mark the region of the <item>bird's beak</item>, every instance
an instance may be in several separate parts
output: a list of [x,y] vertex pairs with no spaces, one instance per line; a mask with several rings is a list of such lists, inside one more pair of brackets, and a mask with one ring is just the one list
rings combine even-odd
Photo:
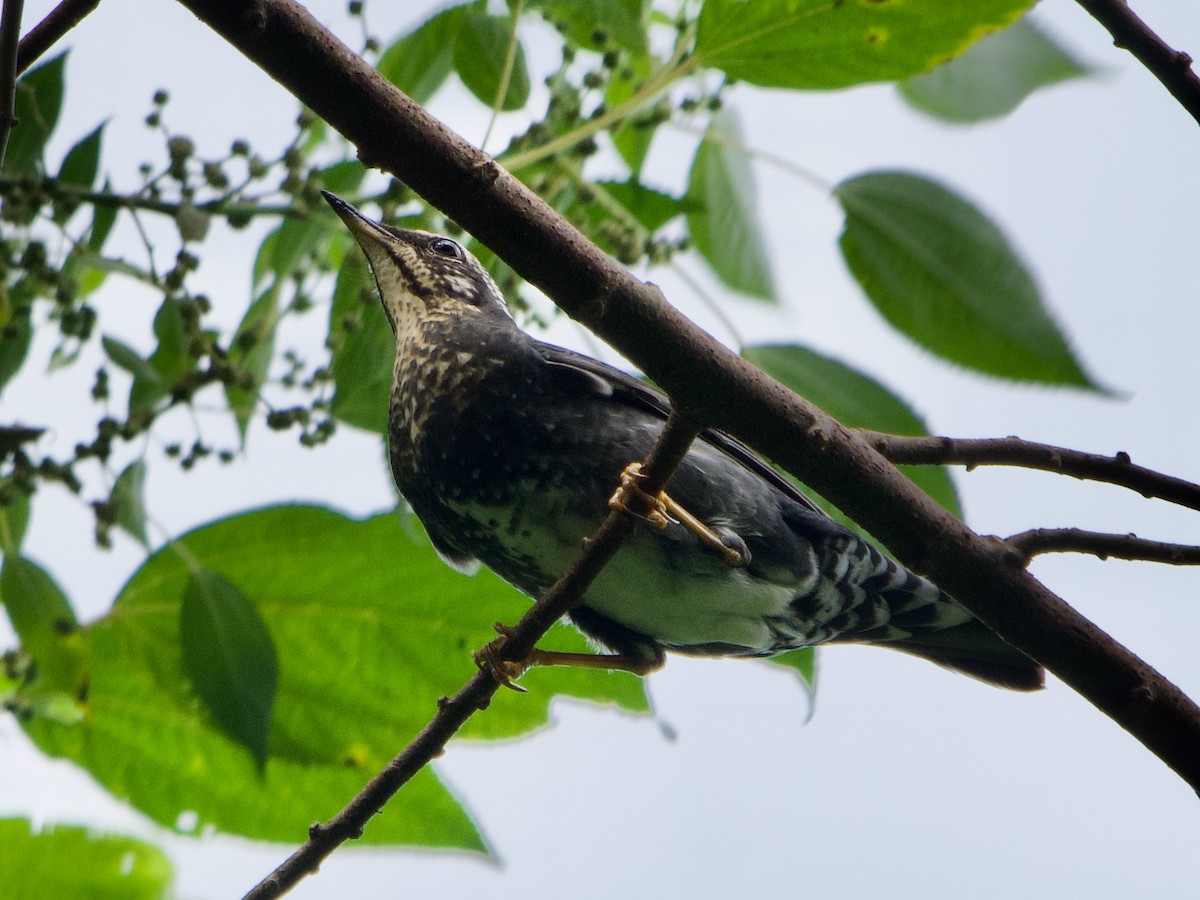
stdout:
[[414,293],[413,285],[418,281],[413,273],[417,258],[416,248],[401,232],[397,232],[365,216],[353,206],[330,192],[322,191],[322,195],[341,219],[364,253],[378,288],[379,297],[393,333],[398,333],[398,322],[412,318],[404,310],[423,310],[425,305],[419,293]]
[[381,224],[365,216],[353,206],[330,192],[322,191],[322,195],[341,219],[362,250],[377,280],[391,270],[406,274],[409,270],[396,257],[396,248],[407,243],[399,236]]
[[367,251],[369,245],[378,245],[384,238],[395,238],[384,230],[381,225],[366,217],[353,206],[334,194],[327,191],[321,191],[322,195],[344,223],[363,249]]

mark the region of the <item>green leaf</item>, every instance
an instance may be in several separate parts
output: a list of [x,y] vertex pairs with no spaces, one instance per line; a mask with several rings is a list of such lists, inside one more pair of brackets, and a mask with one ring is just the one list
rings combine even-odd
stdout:
[[960,56],[929,72],[906,80],[898,86],[901,94],[913,107],[935,117],[954,122],[975,122],[1003,116],[1012,111],[1034,91],[1062,81],[1087,75],[1092,70],[1073,58],[1027,19],[1022,19],[1006,29],[986,37]]
[[321,172],[321,182],[326,189],[339,194],[349,193],[357,190],[366,176],[366,169],[363,164],[356,159],[346,159],[328,166]]
[[311,216],[304,219],[289,219],[265,238],[259,249],[253,269],[253,284],[257,289],[268,275],[273,275],[277,281],[287,279],[300,269],[305,257],[316,250],[321,240],[331,234],[331,224],[321,216]]
[[261,767],[266,761],[268,736],[279,678],[279,663],[270,633],[254,605],[234,584],[215,572],[201,570],[191,574],[184,592],[180,613],[181,652],[183,668],[200,698],[221,731],[249,750]]
[[338,275],[330,315],[330,339],[333,350],[331,369],[335,388],[330,410],[341,422],[382,435],[386,432],[392,370],[396,349],[395,339],[382,308],[375,297],[369,270],[361,253],[351,252],[344,260]]
[[30,318],[31,310],[29,302],[22,296],[28,292],[16,288],[8,295],[4,294],[2,286],[0,286],[0,395],[6,385],[21,368],[26,358],[32,340],[33,332]]
[[0,572],[0,595],[15,633],[21,642],[22,652],[32,659],[30,683],[22,688],[18,703],[44,712],[48,707],[59,707],[64,699],[68,705],[81,704],[86,694],[89,671],[89,649],[87,636],[80,628],[70,603],[52,577],[34,561],[14,554],[5,554]]
[[[88,234],[87,243],[89,249],[96,253],[100,253],[115,223],[119,207],[115,205],[107,206],[96,204],[94,208],[92,225]],[[112,193],[111,183],[106,179],[103,189],[104,194]]]
[[85,249],[82,244],[77,244],[73,252],[78,255],[81,263],[105,273],[115,273],[128,276],[136,280],[143,280],[146,272],[135,265],[129,263],[122,259],[102,256]]
[[[491,621],[514,622],[530,602],[488,572],[467,578],[445,567],[425,541],[415,541],[404,521],[394,513],[357,521],[314,507],[277,507],[237,516],[196,530],[148,559],[120,593],[109,617],[88,628],[94,647],[88,718],[74,729],[35,719],[26,728],[45,753],[74,760],[113,793],[164,825],[173,826],[185,810],[189,832],[213,828],[262,840],[299,840],[311,822],[330,817],[433,716],[438,697],[454,692],[476,669],[469,653],[492,638]],[[244,749],[212,725],[195,702],[180,656],[180,605],[191,574],[181,554],[235,586],[253,603],[278,649],[279,681],[262,774]],[[647,707],[640,680],[624,674],[548,668],[527,674],[528,695],[503,692],[464,732],[471,737],[513,737],[545,724],[556,693],[641,711]],[[428,769],[408,785],[368,827],[364,838],[368,843],[485,848],[473,823]],[[587,642],[564,626],[543,644],[549,649],[584,650]]]
[[[227,401],[236,421],[243,442],[274,352],[274,343],[280,316],[280,292],[285,281],[304,268],[307,259],[314,254],[329,254],[336,234],[341,238],[341,230],[335,230],[331,217],[314,215],[302,220],[289,220],[269,235],[260,246],[255,263],[252,283],[256,288],[272,276],[245,314],[235,335],[230,354],[230,361],[241,368],[246,376],[246,381],[225,385]],[[322,183],[330,190],[346,193],[356,190],[365,176],[365,168],[356,160],[344,160],[326,167],[321,174]]]
[[686,212],[687,204],[680,199],[630,180],[625,182],[603,181],[596,183],[597,187],[603,190],[635,218],[641,226],[651,233],[655,232],[669,221]]
[[553,199],[554,205],[601,248],[626,263],[635,262],[646,254],[645,237],[650,236],[672,219],[684,214],[689,208],[688,202],[644,186],[632,180],[623,182],[596,181],[590,185],[564,185]]
[[62,898],[103,898],[107,900],[163,900],[169,896],[174,874],[170,862],[158,847],[124,836],[99,834],[81,827],[62,825],[48,826],[36,832],[26,819],[0,819],[0,856],[5,862],[0,868],[0,896],[25,900],[58,900]]
[[65,184],[87,190],[93,186],[98,172],[100,148],[106,122],[101,124],[89,134],[76,143],[67,154],[59,171],[58,180]]
[[135,350],[118,339],[104,334],[101,339],[102,348],[110,361],[115,365],[137,378],[154,383],[162,382],[159,373],[147,359],[143,359]]
[[0,555],[14,555],[18,554],[26,532],[30,516],[30,496],[19,489],[11,488],[11,482],[0,481],[0,486],[5,488],[2,495],[9,501],[0,505]]
[[[102,135],[106,123],[101,123],[96,129],[73,146],[64,159],[57,178],[62,184],[84,190],[90,190],[94,183],[98,172]],[[54,216],[55,221],[62,225],[68,220],[79,204],[73,201],[60,200],[55,203]]]
[[[82,240],[73,247],[64,268],[78,283],[77,297],[86,298],[103,284],[111,267],[110,262],[99,255],[116,221],[118,207],[92,204],[92,224]],[[111,186],[106,179],[103,192],[111,194]]]
[[688,205],[687,222],[696,249],[726,285],[747,295],[773,301],[777,298],[758,220],[755,187],[745,153],[731,148],[728,144],[739,146],[740,130],[732,114],[724,111],[716,120],[698,149],[692,165],[686,199]]
[[[743,357],[847,426],[903,435],[925,435],[929,433],[923,421],[906,403],[877,381],[837,360],[797,345],[763,345],[744,348]],[[947,510],[961,517],[961,508],[949,472],[943,467],[921,466],[902,466],[901,470]]]
[[877,172],[857,177],[839,184],[834,192],[847,215],[839,246],[850,269],[876,307],[894,327],[934,354],[984,373],[1021,380],[1099,389],[1081,369],[1066,341],[1047,312],[1035,282],[999,229],[971,204],[935,182],[904,172]]
[[46,370],[51,373],[67,368],[76,362],[82,350],[82,344],[77,339],[62,339],[53,350]]
[[149,545],[146,526],[146,511],[144,501],[144,490],[147,466],[144,460],[137,460],[125,468],[115,481],[110,500],[116,505],[116,524],[145,546]]
[[35,654],[56,647],[61,636],[76,630],[78,623],[69,602],[51,576],[35,563],[18,555],[6,555],[0,574],[0,597],[3,601],[14,630],[25,648]]
[[815,647],[804,647],[768,658],[765,662],[788,669],[797,675],[811,703],[815,699],[817,670],[817,655]]
[[[642,0],[527,0],[527,8],[539,11],[550,22],[561,28],[564,38],[574,47],[587,50],[603,50],[610,43],[639,55],[647,53],[646,17],[648,5]],[[597,36],[601,36],[603,41],[597,42]]]
[[[660,117],[640,117],[633,115],[611,131],[611,138],[616,148],[628,166],[634,178],[639,176],[657,129],[662,121]],[[615,109],[630,100],[649,76],[651,69],[651,58],[648,54],[634,57],[627,65],[620,66],[613,74],[606,89],[605,102],[608,108]]]
[[239,325],[231,346],[229,361],[243,370],[248,381],[225,385],[225,393],[230,410],[234,414],[243,446],[250,420],[254,412],[267,370],[274,354],[275,339],[279,318],[278,306],[279,282],[275,281],[250,306]]
[[188,341],[179,300],[172,297],[165,297],[153,321],[153,331],[159,343],[148,361],[155,374],[155,378],[143,377],[136,374],[130,393],[129,407],[131,415],[151,409],[166,395],[171,386],[193,370],[196,361],[188,351]]
[[[508,50],[516,23],[511,18],[486,15],[486,6],[473,5],[465,9],[464,17],[454,48],[454,66],[466,87],[482,102],[490,107],[495,103],[504,73]],[[499,104],[502,111],[510,111],[523,108],[529,97],[530,83],[523,46],[518,41],[504,96]]]
[[970,3],[937,0],[859,0],[851,3],[821,0],[706,0],[699,18],[695,50],[698,64],[721,69],[734,78],[765,87],[800,89],[832,89],[870,82],[899,80],[919,74],[955,56],[979,38],[1012,23],[1032,4],[1032,0],[976,0]]
[[456,40],[462,27],[466,6],[455,6],[432,17],[412,32],[394,42],[381,56],[377,68],[385,78],[419,104],[426,104],[446,80],[453,69]]
[[65,52],[26,73],[17,83],[14,98],[14,112],[19,124],[12,130],[2,170],[9,175],[33,174],[41,161],[44,149],[58,121],[64,93],[64,69],[66,58]]
[[[341,233],[332,215],[309,215],[302,219],[289,219],[266,237],[260,246],[253,266],[252,285],[259,289],[268,276],[274,276],[275,281],[282,282],[305,268],[306,259],[328,245],[332,235]],[[321,174],[321,183],[330,190],[342,193],[353,192],[365,176],[365,168],[355,160],[344,160],[324,168]]]

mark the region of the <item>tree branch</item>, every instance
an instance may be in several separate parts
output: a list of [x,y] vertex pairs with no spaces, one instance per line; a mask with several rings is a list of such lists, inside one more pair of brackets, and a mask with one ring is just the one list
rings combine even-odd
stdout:
[[876,450],[894,464],[939,465],[963,465],[970,469],[980,465],[1000,465],[1028,468],[1064,474],[1080,479],[1108,483],[1133,490],[1147,498],[1156,498],[1200,511],[1200,485],[1133,464],[1129,455],[1122,451],[1111,457],[1022,440],[1014,436],[992,439],[959,439],[944,437],[910,437],[863,430],[858,433]]
[[1125,0],[1078,0],[1079,4],[1112,35],[1115,46],[1129,51],[1157,78],[1186,110],[1200,123],[1200,78],[1192,68],[1193,58],[1188,54],[1171,48],[1133,12]]
[[1126,535],[1102,533],[1073,528],[1039,528],[1025,531],[1005,539],[1006,543],[1014,547],[1028,560],[1039,554],[1058,552],[1075,552],[1095,555],[1101,559],[1116,558],[1179,565],[1200,565],[1200,547],[1142,539],[1131,533]]
[[4,460],[9,454],[15,454],[23,444],[38,440],[46,432],[45,428],[24,426],[17,424],[11,425],[0,425],[0,461]]
[[17,76],[17,50],[23,10],[23,0],[4,0],[0,12],[0,169],[2,171],[12,129],[19,124],[15,114],[15,92]]
[[17,73],[23,72],[28,68],[69,31],[98,6],[100,0],[64,0],[53,10],[21,40],[17,56]]
[[[334,817],[325,825],[315,824],[310,828],[308,841],[245,896],[245,900],[265,900],[283,895],[305,877],[317,871],[320,863],[345,841],[360,837],[368,821],[423,767],[443,753],[446,743],[476,711],[486,708],[499,685],[488,671],[479,671],[452,697],[439,700],[437,713],[418,735]],[[575,561],[508,633],[499,653],[503,659],[521,662],[556,621],[579,603],[586,590],[638,524],[635,516],[613,509],[590,538]],[[638,483],[644,491],[655,496],[662,491],[699,431],[698,425],[673,412],[642,468],[645,478]]]
[[1140,740],[1195,789],[1200,789],[1200,710],[1177,687],[1066,604],[1025,571],[1019,555],[999,539],[981,537],[950,515],[899,473],[863,439],[740,358],[660,299],[657,289],[642,282],[592,244],[538,196],[400,92],[291,0],[179,0],[356,145],[363,163],[389,171],[469,231],[573,316],[629,358],[670,394],[678,409],[738,436],[828,498],[877,537],[906,565],[927,575],[1005,639],[1039,661]]

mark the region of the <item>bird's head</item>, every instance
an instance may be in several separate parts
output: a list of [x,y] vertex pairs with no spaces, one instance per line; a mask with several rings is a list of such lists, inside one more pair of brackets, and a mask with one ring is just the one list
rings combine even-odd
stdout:
[[367,218],[354,207],[334,194],[323,192],[324,197],[345,224],[365,254],[375,278],[383,307],[393,331],[400,338],[416,334],[422,323],[437,318],[501,314],[508,320],[508,311],[498,287],[479,261],[459,243],[447,237],[422,231],[389,227]]

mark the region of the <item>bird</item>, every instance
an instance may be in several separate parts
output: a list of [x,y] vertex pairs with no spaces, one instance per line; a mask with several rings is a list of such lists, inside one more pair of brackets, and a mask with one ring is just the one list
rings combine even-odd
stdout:
[[[364,253],[397,344],[387,420],[388,457],[395,483],[445,563],[467,573],[483,565],[536,600],[569,565],[605,515],[616,485],[636,488],[636,461],[645,458],[672,409],[667,396],[630,374],[582,354],[538,340],[517,326],[496,283],[472,253],[450,237],[375,222],[334,194],[322,192]],[[562,661],[647,674],[663,665],[666,651],[690,656],[765,658],[803,647],[854,642],[895,648],[999,687],[1027,691],[1043,687],[1043,670],[929,581],[902,566],[830,516],[757,454],[726,433],[710,428],[700,433],[670,480],[658,508],[632,534],[568,615],[573,625],[608,653]]]

